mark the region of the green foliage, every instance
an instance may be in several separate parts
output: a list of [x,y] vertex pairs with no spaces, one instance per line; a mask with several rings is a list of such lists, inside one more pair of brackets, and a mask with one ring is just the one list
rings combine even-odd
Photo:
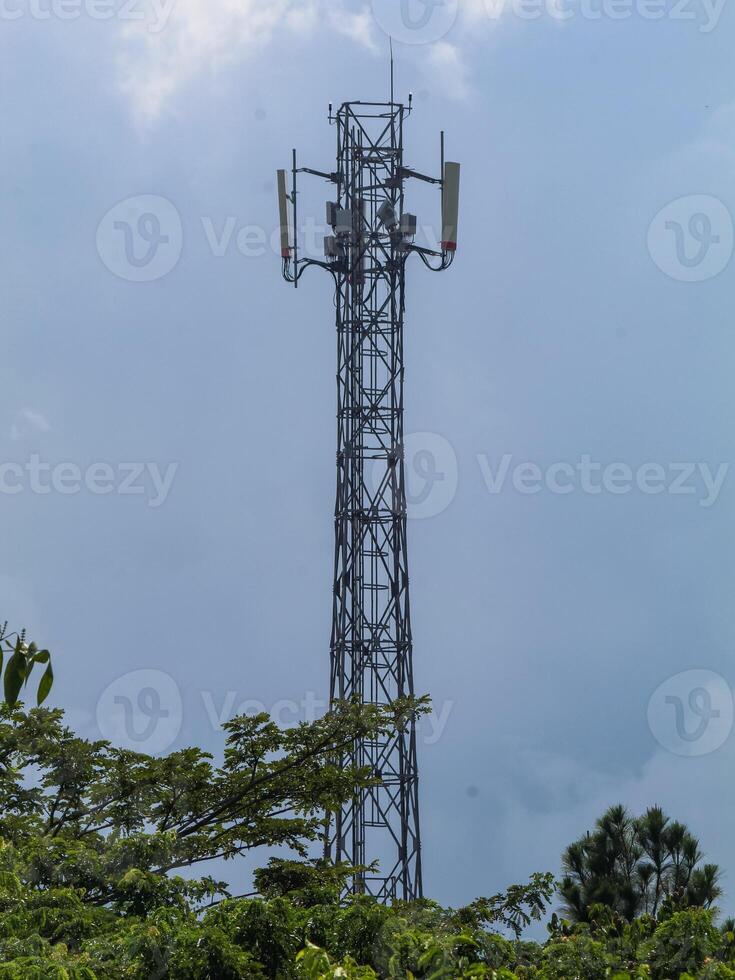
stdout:
[[[303,856],[309,843],[321,837],[324,809],[335,809],[359,787],[374,782],[367,770],[342,770],[331,760],[358,737],[387,730],[395,723],[391,715],[376,709],[348,705],[312,724],[281,731],[266,715],[238,718],[228,724],[223,765],[215,767],[209,754],[190,747],[160,759],[77,738],[62,722],[62,712],[36,709],[28,713],[0,705],[0,740],[3,764],[0,768],[0,837],[19,847],[21,880],[34,881],[39,888],[82,887],[87,905],[140,916],[164,904],[184,906],[191,902],[202,904],[227,895],[225,884],[190,874],[199,864],[218,858],[230,859],[259,846],[287,846]],[[24,776],[30,769],[36,775],[31,785]],[[177,877],[186,868],[187,880]]]
[[21,692],[25,688],[36,665],[45,665],[45,670],[41,676],[37,690],[37,702],[39,706],[45,702],[52,688],[54,677],[49,650],[41,650],[33,643],[26,643],[25,634],[7,634],[7,622],[0,625],[0,675],[3,679],[3,698],[5,703],[11,707],[17,706]]
[[672,975],[677,977],[683,973],[696,973],[722,949],[723,937],[712,923],[713,913],[708,910],[692,908],[675,913],[668,919],[659,925],[651,938],[641,948],[641,958],[650,964],[652,980],[665,980]]
[[506,893],[498,894],[491,897],[478,899],[458,914],[462,921],[477,927],[493,925],[512,930],[518,939],[523,930],[533,921],[539,921],[545,912],[547,906],[556,888],[556,883],[551,873],[541,874],[533,874],[529,884],[511,886]]
[[345,864],[332,864],[324,860],[310,861],[297,861],[271,858],[266,868],[255,870],[254,883],[258,892],[265,898],[288,897],[294,904],[309,907],[331,903],[338,899],[345,888],[347,881],[357,869]]
[[119,923],[115,930],[84,942],[81,947],[94,963],[95,977],[99,980],[168,980],[208,980],[215,977],[219,980],[239,980],[243,978],[265,978],[267,974],[252,952],[236,945],[222,930],[202,922],[189,912],[160,909],[143,920],[127,918]]
[[[688,874],[664,866],[657,913],[629,918],[619,900],[586,904],[583,923],[552,917],[544,945],[520,939],[523,928],[544,917],[556,885],[551,875],[534,875],[530,881],[458,909],[446,909],[429,900],[385,906],[364,895],[341,899],[353,868],[306,859],[307,847],[324,833],[323,814],[375,779],[366,770],[340,771],[332,760],[358,736],[389,731],[401,718],[347,704],[315,724],[282,731],[265,716],[235,719],[227,728],[224,762],[219,766],[197,749],[187,749],[156,759],[78,738],[64,726],[62,712],[37,709],[28,712],[0,706],[0,980],[319,980],[323,978],[423,980],[735,980],[735,922],[714,926],[715,910],[685,906],[716,885],[716,876],[694,862],[685,831],[679,849]],[[292,847],[294,857],[273,859],[254,875],[258,896],[232,898],[225,884],[195,871],[212,858],[231,858],[262,845]]]
[[[735,980],[735,968],[724,963],[711,962],[704,966],[695,980]],[[692,980],[691,974],[687,980]],[[686,975],[683,975],[686,979]]]
[[594,831],[569,846],[563,856],[564,876],[561,887],[567,916],[577,921],[589,921],[591,908],[598,904],[610,908],[629,921],[642,914],[656,916],[664,909],[671,911],[695,906],[710,908],[721,894],[719,884],[720,872],[715,864],[700,865],[702,855],[698,841],[684,825],[670,820],[659,807],[650,807],[641,818],[633,818],[622,805],[612,807],[597,821]]
[[593,939],[587,933],[579,933],[570,937],[563,936],[547,945],[543,952],[540,965],[535,975],[541,980],[604,980],[609,976],[610,958],[603,943]]
[[378,976],[370,967],[359,967],[352,958],[346,957],[339,965],[334,965],[327,953],[312,944],[308,944],[297,956],[297,969],[296,976],[305,980],[327,980],[327,978],[363,978],[367,980]]

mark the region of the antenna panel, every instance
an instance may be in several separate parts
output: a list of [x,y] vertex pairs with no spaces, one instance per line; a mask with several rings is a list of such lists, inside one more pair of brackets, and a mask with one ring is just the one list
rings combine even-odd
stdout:
[[289,258],[291,253],[290,240],[290,234],[288,216],[288,196],[286,188],[286,171],[282,169],[277,171],[277,184],[279,204],[280,235],[281,241],[281,254],[283,258]]
[[455,251],[457,246],[460,164],[455,162],[446,162],[444,168],[442,216],[442,239],[441,243],[443,251]]

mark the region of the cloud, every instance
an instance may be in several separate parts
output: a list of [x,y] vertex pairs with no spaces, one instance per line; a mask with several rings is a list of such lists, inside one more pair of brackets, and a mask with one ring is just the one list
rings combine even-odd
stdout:
[[18,441],[23,438],[32,434],[49,432],[51,428],[50,424],[43,414],[35,410],[27,408],[23,408],[16,412],[10,427],[9,435],[11,440]]
[[444,82],[446,95],[458,100],[463,100],[469,97],[471,91],[470,86],[466,57],[457,45],[444,41],[439,41],[429,47],[429,61],[431,69],[440,75]]
[[372,51],[378,50],[375,39],[375,24],[372,16],[367,8],[355,13],[350,13],[340,7],[338,3],[333,3],[326,8],[329,26],[336,32],[349,38]]
[[285,32],[294,37],[307,38],[325,26],[369,49],[374,47],[374,23],[367,7],[355,12],[347,11],[339,0],[240,0],[156,0],[146,19],[126,22],[121,29],[121,47],[118,63],[122,92],[131,99],[135,114],[143,124],[155,121],[169,101],[189,84],[206,73],[215,73],[250,56],[272,42],[276,35]]
[[[375,20],[369,0],[251,0],[148,0],[147,16],[121,24],[118,59],[119,84],[140,124],[153,124],[167,107],[192,84],[251,57],[268,45],[290,39],[307,42],[326,30],[344,37],[370,54],[384,52],[387,39]],[[484,0],[461,0],[461,16],[448,37],[427,45],[403,46],[402,56],[415,62],[416,71],[434,78],[439,70],[448,82],[447,94],[454,99],[466,99],[470,94],[469,73],[463,44],[476,38],[479,23],[490,24]]]
[[[699,839],[707,860],[720,864],[726,873],[735,867],[735,849],[729,829],[729,816],[735,803],[735,790],[728,779],[735,757],[735,740],[732,736],[720,750],[699,758],[683,758],[658,750],[637,773],[629,773],[627,778],[589,770],[570,759],[551,754],[523,752],[515,760],[515,769],[536,789],[530,801],[515,782],[506,791],[516,796],[509,810],[510,815],[503,827],[503,852],[510,859],[506,874],[513,876],[513,865],[521,856],[528,869],[558,870],[558,857],[565,846],[593,828],[594,822],[610,805],[622,803],[637,815],[653,804],[661,805],[669,817],[685,822]],[[735,885],[731,876],[724,881],[725,895],[720,907],[730,915],[735,907]],[[717,800],[717,806],[703,805],[703,801]]]

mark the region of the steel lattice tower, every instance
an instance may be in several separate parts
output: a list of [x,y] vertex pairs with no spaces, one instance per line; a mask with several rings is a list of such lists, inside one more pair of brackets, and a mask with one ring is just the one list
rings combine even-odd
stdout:
[[[355,699],[366,704],[389,705],[414,693],[407,543],[407,503],[404,464],[404,312],[406,263],[411,254],[418,254],[427,266],[437,272],[450,266],[456,246],[459,165],[444,162],[442,137],[442,177],[432,178],[404,166],[403,129],[412,104],[346,102],[330,119],[337,127],[337,170],[330,173],[297,167],[294,150],[291,194],[286,193],[286,171],[278,172],[284,276],[297,285],[303,269],[313,264],[329,270],[334,276],[337,342],[337,479],[330,692],[332,701]],[[360,791],[332,820],[326,848],[330,858],[362,867],[380,861],[380,877],[356,873],[351,890],[372,894],[382,901],[419,898],[422,894],[421,848],[415,720],[402,729],[380,739],[359,741],[342,761],[343,766],[366,766],[380,778],[380,785]],[[334,201],[327,204],[327,219],[333,233],[325,238],[325,261],[298,257],[297,174],[303,172],[326,178],[335,186]],[[443,206],[440,250],[415,245],[416,218],[404,212],[404,184],[410,176],[442,187]],[[292,204],[294,235],[289,228],[288,200]]]

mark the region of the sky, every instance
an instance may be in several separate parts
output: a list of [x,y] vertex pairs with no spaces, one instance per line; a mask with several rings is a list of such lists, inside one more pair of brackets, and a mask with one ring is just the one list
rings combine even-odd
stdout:
[[[0,617],[52,650],[57,678],[51,699],[81,734],[159,753],[194,743],[221,752],[223,719],[263,707],[287,724],[319,711],[328,689],[335,446],[335,334],[329,278],[313,270],[295,291],[284,284],[273,236],[277,229],[275,169],[289,165],[292,146],[303,164],[328,171],[337,139],[327,120],[327,103],[388,98],[388,35],[394,38],[397,98],[414,93],[405,160],[420,171],[437,172],[440,129],[446,132],[447,157],[462,162],[459,246],[452,270],[432,276],[417,261],[407,276],[406,414],[415,682],[435,703],[418,745],[426,892],[455,906],[559,866],[561,851],[614,802],[640,812],[655,802],[698,834],[707,857],[725,868],[723,911],[735,913],[733,686],[735,552],[732,322],[735,104],[732,64],[735,10],[718,0],[444,0],[0,0],[0,214],[0,313],[4,335],[0,413]],[[438,219],[437,199],[423,186],[409,189],[408,206],[429,229]],[[316,181],[304,187],[303,222],[320,223],[329,187]],[[248,862],[227,868],[235,889],[248,883]]]

